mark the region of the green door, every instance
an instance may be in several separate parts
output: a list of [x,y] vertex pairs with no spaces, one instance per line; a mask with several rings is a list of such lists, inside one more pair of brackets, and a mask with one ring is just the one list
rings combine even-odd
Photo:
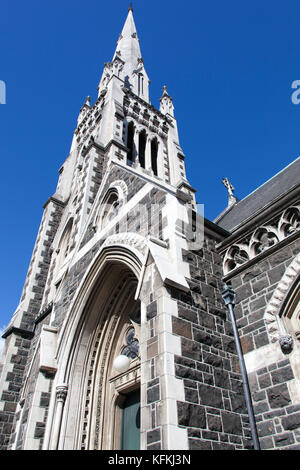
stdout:
[[122,413],[121,436],[121,450],[140,450],[140,390],[131,393],[127,395],[122,407]]

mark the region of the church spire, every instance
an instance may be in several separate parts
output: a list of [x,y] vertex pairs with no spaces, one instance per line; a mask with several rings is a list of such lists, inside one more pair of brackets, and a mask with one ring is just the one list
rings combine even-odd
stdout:
[[107,85],[113,74],[122,80],[123,80],[125,87],[130,89],[135,94],[139,96],[144,100],[149,102],[149,93],[148,89],[149,85],[149,79],[146,73],[140,47],[133,15],[133,11],[132,4],[130,4],[127,17],[117,43],[117,46],[111,63],[106,64],[99,86],[99,94]]
[[129,8],[128,14],[125,22],[120,36],[118,42],[114,57],[115,57],[117,53],[121,53],[122,59],[126,62],[130,62],[136,64],[137,59],[141,58],[141,53],[134,20],[133,15],[133,9]]

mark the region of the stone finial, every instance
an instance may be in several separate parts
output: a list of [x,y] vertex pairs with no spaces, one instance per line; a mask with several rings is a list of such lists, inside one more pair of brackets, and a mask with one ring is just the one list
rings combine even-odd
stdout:
[[222,181],[228,192],[228,206],[230,206],[238,202],[238,200],[234,195],[233,193],[235,189],[228,179],[229,178],[223,178]]

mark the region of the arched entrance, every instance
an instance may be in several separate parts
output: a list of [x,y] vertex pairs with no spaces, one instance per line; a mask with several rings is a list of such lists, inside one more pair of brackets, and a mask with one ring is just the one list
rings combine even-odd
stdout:
[[[65,402],[58,447],[62,449],[120,449],[124,446],[133,445],[135,449],[139,448],[139,423],[136,416],[132,420],[132,414],[139,406],[140,382],[140,360],[138,348],[141,323],[141,310],[140,301],[134,298],[138,284],[137,273],[132,267],[136,261],[132,255],[130,262],[126,263],[114,256],[108,257],[99,265],[98,275],[94,275],[94,285],[90,289],[80,316],[77,314],[77,325],[73,329],[73,339],[69,338],[70,346],[63,381],[68,384],[68,394]],[[120,354],[127,354],[130,358],[129,370],[121,373],[114,369],[113,360]],[[135,435],[134,442],[128,443],[125,434]],[[66,325],[64,335],[71,335]],[[133,348],[137,349],[137,354],[132,354]]]

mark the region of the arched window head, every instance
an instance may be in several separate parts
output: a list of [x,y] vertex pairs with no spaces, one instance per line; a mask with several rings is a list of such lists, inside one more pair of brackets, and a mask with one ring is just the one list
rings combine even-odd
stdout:
[[101,229],[103,229],[113,218],[117,216],[119,209],[119,202],[118,193],[115,191],[110,191],[106,198],[102,212],[101,217]]

